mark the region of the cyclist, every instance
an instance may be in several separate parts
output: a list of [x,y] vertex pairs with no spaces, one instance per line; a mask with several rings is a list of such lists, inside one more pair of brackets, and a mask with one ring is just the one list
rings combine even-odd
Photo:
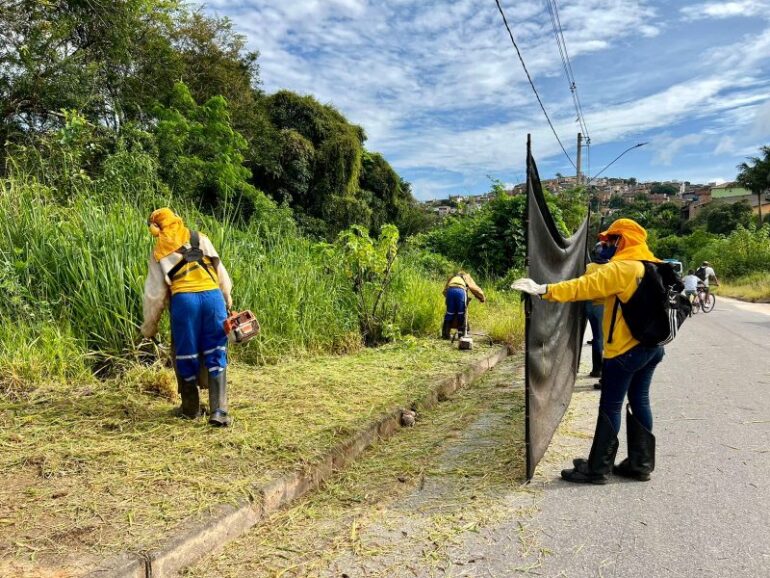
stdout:
[[701,281],[699,277],[695,275],[695,271],[691,268],[683,279],[684,287],[684,294],[689,300],[691,304],[697,297],[698,286]]
[[714,270],[710,265],[709,261],[703,261],[702,265],[698,269],[695,274],[702,282],[705,291],[708,295],[709,290],[709,286],[710,280],[713,277],[716,286],[719,286],[719,282]]

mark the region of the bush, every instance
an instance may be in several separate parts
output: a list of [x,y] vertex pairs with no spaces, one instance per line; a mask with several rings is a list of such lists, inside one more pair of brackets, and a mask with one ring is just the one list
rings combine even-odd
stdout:
[[740,226],[728,236],[716,239],[696,252],[693,259],[693,264],[697,265],[704,260],[710,261],[718,276],[730,279],[748,275],[755,272],[770,271],[770,226],[765,226],[759,229],[747,229]]

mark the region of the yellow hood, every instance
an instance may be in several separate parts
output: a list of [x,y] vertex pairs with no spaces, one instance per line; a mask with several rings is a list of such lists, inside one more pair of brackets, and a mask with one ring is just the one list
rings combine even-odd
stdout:
[[611,260],[643,260],[647,261],[660,262],[650,250],[646,242],[647,238],[647,233],[645,229],[635,221],[625,218],[616,220],[606,231],[600,233],[599,238],[606,241],[610,236],[619,236],[616,252]]
[[174,252],[190,240],[190,233],[189,229],[185,227],[183,220],[178,216],[169,208],[162,208],[154,211],[148,220],[148,227],[152,235],[157,238],[153,253],[154,258],[159,261],[168,255]]

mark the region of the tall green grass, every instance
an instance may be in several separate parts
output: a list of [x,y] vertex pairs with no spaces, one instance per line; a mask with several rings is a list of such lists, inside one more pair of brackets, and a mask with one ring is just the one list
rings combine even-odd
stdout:
[[[0,227],[0,271],[20,290],[16,298],[25,311],[45,310],[83,350],[91,351],[95,360],[125,359],[137,356],[142,312],[142,290],[153,240],[145,225],[148,212],[163,203],[163,199],[143,208],[118,197],[109,202],[92,185],[83,185],[69,203],[62,203],[47,186],[32,178],[13,178],[0,181],[0,212],[5,216]],[[293,227],[290,217],[276,209],[277,214],[236,226],[226,220],[216,220],[191,207],[176,207],[189,226],[210,235],[233,279],[235,308],[254,310],[262,326],[261,336],[245,347],[232,348],[232,353],[244,360],[261,363],[307,354],[348,352],[362,346],[351,286],[340,267],[331,266],[311,240],[301,237]],[[424,335],[437,333],[441,306],[440,287],[406,262],[400,263],[391,298],[398,302],[398,327],[402,333]],[[167,325],[162,326],[162,339],[167,339]]]
[[[5,216],[0,233],[0,258],[11,265],[21,285],[30,289],[28,300],[47,304],[56,320],[66,320],[74,335],[82,339],[88,348],[107,356],[130,357],[140,340],[138,329],[141,322],[142,292],[152,241],[145,224],[150,207],[145,210],[124,202],[104,204],[82,193],[66,206],[55,202],[44,187],[35,181],[5,180],[0,187],[0,210]],[[242,356],[250,360],[269,361],[286,355],[341,351],[357,347],[359,343],[350,293],[337,270],[330,270],[315,256],[312,243],[288,230],[271,231],[257,222],[243,229],[204,216],[193,208],[178,208],[191,227],[202,230],[212,238],[233,278],[235,307],[254,310],[263,328],[263,335],[246,348],[237,348]]]
[[[83,375],[84,367],[107,368],[141,357],[139,327],[142,320],[142,291],[153,241],[145,225],[148,213],[167,201],[151,192],[137,193],[137,200],[106,196],[104,183],[81,183],[68,202],[61,199],[53,189],[35,179],[16,176],[0,182],[0,288],[7,297],[0,307],[0,351],[6,358],[0,374],[32,381],[49,357],[50,375],[68,379]],[[263,328],[260,336],[244,347],[231,348],[231,354],[245,362],[270,363],[286,358],[325,353],[345,353],[363,346],[351,283],[319,245],[299,234],[285,209],[269,207],[247,224],[233,224],[226,218],[217,220],[190,206],[174,206],[190,226],[209,235],[233,278],[234,308],[254,310]],[[409,252],[399,259],[388,297],[396,311],[395,328],[400,335],[438,336],[444,309],[441,275],[425,269],[424,260]],[[494,321],[496,338],[508,341],[517,328],[502,318]],[[162,324],[161,339],[168,342],[168,322]],[[13,327],[24,319],[24,331],[13,332]],[[496,307],[494,296],[489,307]]]

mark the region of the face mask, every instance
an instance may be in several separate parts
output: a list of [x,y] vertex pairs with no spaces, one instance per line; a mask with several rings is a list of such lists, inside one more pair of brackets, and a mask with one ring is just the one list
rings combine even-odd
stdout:
[[614,255],[616,251],[616,246],[612,245],[606,245],[601,251],[599,256],[603,259],[610,260]]

